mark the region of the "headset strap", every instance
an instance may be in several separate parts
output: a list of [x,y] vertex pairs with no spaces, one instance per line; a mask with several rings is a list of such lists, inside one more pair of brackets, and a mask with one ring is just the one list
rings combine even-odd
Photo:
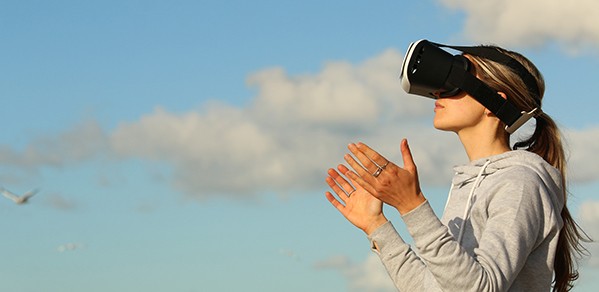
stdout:
[[501,52],[494,48],[477,46],[454,46],[435,43],[436,45],[453,49],[469,54],[481,57],[500,63],[509,67],[517,73],[526,85],[529,91],[534,95],[538,105],[540,106],[540,92],[536,80],[529,70],[525,68],[522,64],[513,58]]
[[510,102],[502,97],[496,92],[473,75],[466,71],[463,67],[453,65],[447,80],[449,83],[462,89],[468,93],[506,124],[506,131],[511,134],[532,117],[536,116],[537,108],[529,113],[521,111]]

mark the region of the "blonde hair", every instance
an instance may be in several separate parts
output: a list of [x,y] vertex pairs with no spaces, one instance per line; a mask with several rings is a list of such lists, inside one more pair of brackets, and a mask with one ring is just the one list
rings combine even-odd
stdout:
[[[536,118],[535,130],[529,137],[515,143],[513,149],[525,149],[537,154],[561,172],[562,179],[564,206],[560,213],[564,224],[559,235],[554,264],[554,270],[553,291],[561,292],[570,291],[579,276],[577,264],[577,259],[587,254],[587,250],[582,245],[582,241],[590,241],[589,237],[585,234],[572,217],[566,205],[568,194],[566,187],[566,159],[560,131],[552,118],[545,113],[541,113]],[[505,93],[509,101],[521,110],[529,112],[535,108],[541,108],[545,85],[543,77],[537,68],[525,57],[518,53],[510,51],[494,46],[483,46],[494,49],[513,58],[519,62],[533,75],[538,87],[538,94],[526,86],[522,78],[507,66],[481,57],[469,55],[476,64],[474,69],[479,79],[496,91]],[[509,144],[509,135],[506,131],[507,140]]]

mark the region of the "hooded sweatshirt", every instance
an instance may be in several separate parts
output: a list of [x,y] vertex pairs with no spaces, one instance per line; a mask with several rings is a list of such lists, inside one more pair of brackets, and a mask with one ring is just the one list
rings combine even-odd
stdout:
[[522,150],[515,150],[498,155],[470,162],[469,164],[455,167],[455,173],[444,213],[440,220],[436,215],[427,201],[401,217],[414,241],[415,250],[403,240],[389,221],[368,236],[373,250],[377,253],[399,291],[550,291],[553,277],[553,266],[559,233],[563,224],[560,213],[564,205],[561,173],[536,154]]

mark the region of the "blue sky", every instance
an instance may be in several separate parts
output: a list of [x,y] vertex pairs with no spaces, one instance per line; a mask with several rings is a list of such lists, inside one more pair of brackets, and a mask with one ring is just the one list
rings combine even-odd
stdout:
[[[0,245],[0,291],[386,291],[394,291],[363,234],[342,218],[324,198],[326,169],[340,163],[348,142],[366,141],[394,161],[399,161],[398,142],[406,136],[410,141],[426,195],[440,215],[449,184],[452,166],[466,160],[455,136],[432,129],[432,102],[403,93],[397,80],[403,54],[409,43],[422,38],[453,44],[495,43],[523,53],[539,66],[548,84],[543,109],[561,124],[569,147],[571,210],[589,233],[599,239],[599,165],[595,159],[599,146],[599,122],[595,113],[599,39],[599,5],[592,1],[496,1],[452,0],[422,1],[255,1],[1,1],[0,6],[0,96],[3,108],[0,141],[0,185],[19,194],[38,187],[40,191],[27,205],[17,206],[6,200],[0,201],[0,228],[4,235]],[[593,291],[599,283],[599,260],[594,256],[583,263],[580,283],[573,291]],[[386,211],[407,238],[397,213]]]

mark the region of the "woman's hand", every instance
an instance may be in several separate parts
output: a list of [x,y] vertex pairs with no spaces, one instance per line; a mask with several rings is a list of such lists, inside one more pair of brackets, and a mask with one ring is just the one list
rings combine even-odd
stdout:
[[330,192],[326,192],[326,197],[333,206],[336,207],[343,216],[354,225],[368,234],[372,233],[378,227],[387,222],[382,210],[382,202],[373,196],[367,191],[351,179],[346,179],[342,174],[348,173],[349,169],[343,165],[339,165],[338,170],[329,169],[326,181],[337,197]]
[[359,160],[357,161],[350,155],[346,155],[345,159],[354,170],[347,173],[346,175],[361,187],[383,202],[396,208],[402,215],[407,213],[420,205],[426,200],[421,191],[418,179],[417,169],[413,159],[406,139],[403,139],[400,146],[404,164],[404,168],[395,165],[363,143],[349,145],[349,149],[354,156]]

